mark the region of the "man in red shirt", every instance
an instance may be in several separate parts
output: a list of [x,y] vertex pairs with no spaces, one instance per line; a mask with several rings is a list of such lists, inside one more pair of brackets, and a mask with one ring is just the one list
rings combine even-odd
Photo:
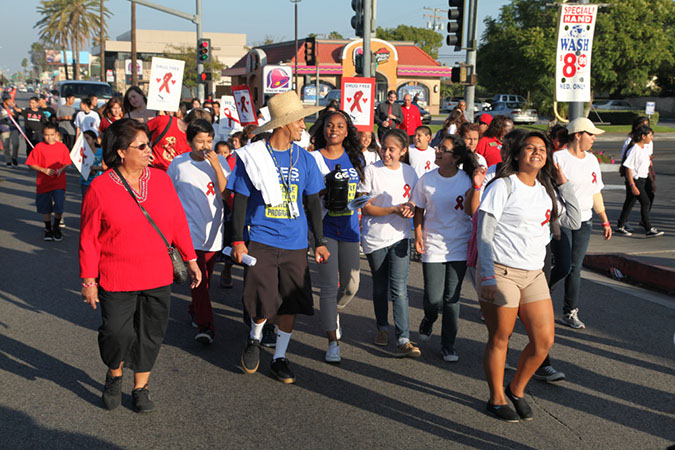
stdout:
[[402,107],[403,117],[403,122],[399,126],[399,128],[405,131],[409,137],[409,142],[412,143],[417,127],[422,126],[421,115],[417,106],[412,103],[412,97],[409,93],[404,96],[404,102]]
[[[44,236],[44,241],[61,241],[63,237],[60,228],[60,224],[64,209],[66,182],[65,169],[72,163],[68,149],[63,143],[57,141],[57,126],[53,123],[46,123],[42,131],[44,142],[38,143],[30,153],[26,161],[27,166],[37,171],[36,188],[36,198],[37,212],[43,215],[45,227]],[[53,226],[51,219],[52,211],[54,215]]]

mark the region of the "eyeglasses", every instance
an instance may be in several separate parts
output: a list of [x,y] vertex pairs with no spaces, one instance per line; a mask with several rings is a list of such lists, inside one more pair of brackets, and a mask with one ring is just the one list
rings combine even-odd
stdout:
[[131,145],[127,146],[130,147],[135,148],[142,151],[149,147],[150,146],[149,143],[144,143],[137,146]]

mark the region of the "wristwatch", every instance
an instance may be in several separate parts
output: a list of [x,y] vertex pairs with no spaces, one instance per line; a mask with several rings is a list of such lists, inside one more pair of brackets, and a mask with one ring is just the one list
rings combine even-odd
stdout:
[[315,238],[315,247],[326,246],[327,246],[328,240],[324,237],[320,237],[322,238]]

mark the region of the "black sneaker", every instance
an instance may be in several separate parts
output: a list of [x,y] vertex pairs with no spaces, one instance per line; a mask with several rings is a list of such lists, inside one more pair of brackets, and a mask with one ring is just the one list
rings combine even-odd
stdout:
[[256,339],[249,339],[247,342],[247,346],[242,354],[241,359],[242,367],[245,373],[252,374],[256,372],[258,368],[259,364],[260,354],[260,341]]
[[201,330],[195,335],[194,339],[202,344],[207,345],[209,345],[213,343],[213,341],[215,333],[209,328],[205,328],[207,329]]
[[56,241],[62,241],[63,239],[63,237],[60,227],[56,227],[52,230],[53,240]]
[[261,345],[267,348],[275,348],[276,346],[277,335],[275,331],[274,325],[270,324],[265,324],[263,328],[262,338],[261,341]]
[[12,159],[12,162],[13,166],[18,166],[18,162],[17,159]]
[[433,327],[433,322],[430,321],[424,316],[419,326],[419,338],[421,342],[428,342],[431,338]]
[[532,420],[533,416],[533,412],[530,406],[526,401],[524,397],[517,397],[510,391],[510,384],[506,387],[505,392],[506,396],[511,400],[519,417],[524,420]]
[[663,231],[659,231],[659,230],[653,227],[646,232],[646,236],[647,238],[652,237],[656,237],[661,236],[665,233]]
[[107,372],[104,389],[102,395],[102,399],[107,410],[113,410],[120,406],[121,402],[121,389],[123,376],[114,377]]
[[493,405],[488,401],[486,408],[488,412],[489,412],[499,419],[511,423],[518,423],[520,419],[517,413],[511,409],[508,405]]
[[6,166],[11,166],[12,164],[9,160],[7,163],[6,161]]
[[[635,229],[627,223],[624,225],[624,229],[629,232],[631,233],[635,231]],[[640,222],[641,227],[642,226],[642,222]]]
[[615,231],[616,234],[620,234],[626,236],[632,236],[632,232],[628,231],[625,226],[620,226],[616,228]]
[[149,413],[154,411],[155,407],[154,403],[150,400],[149,395],[149,390],[147,385],[142,388],[134,389],[132,392],[133,402],[136,412],[141,413]]
[[52,241],[54,240],[52,231],[49,229],[45,229],[44,231],[44,235],[43,240],[46,241]]
[[271,370],[274,376],[280,381],[285,384],[290,384],[295,383],[295,376],[288,366],[288,359],[281,357],[283,358],[278,358],[272,361]]

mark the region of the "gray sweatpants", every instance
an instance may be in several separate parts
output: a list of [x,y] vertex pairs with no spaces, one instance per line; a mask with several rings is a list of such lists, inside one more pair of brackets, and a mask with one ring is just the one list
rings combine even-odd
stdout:
[[14,129],[8,132],[3,132],[0,137],[4,148],[5,162],[11,162],[17,159],[18,155],[19,145],[19,134],[17,130]]
[[360,242],[348,242],[327,238],[327,246],[330,256],[326,264],[319,264],[320,310],[322,324],[325,331],[335,331],[337,327],[337,317],[338,311],[346,306],[357,293],[360,280]]

